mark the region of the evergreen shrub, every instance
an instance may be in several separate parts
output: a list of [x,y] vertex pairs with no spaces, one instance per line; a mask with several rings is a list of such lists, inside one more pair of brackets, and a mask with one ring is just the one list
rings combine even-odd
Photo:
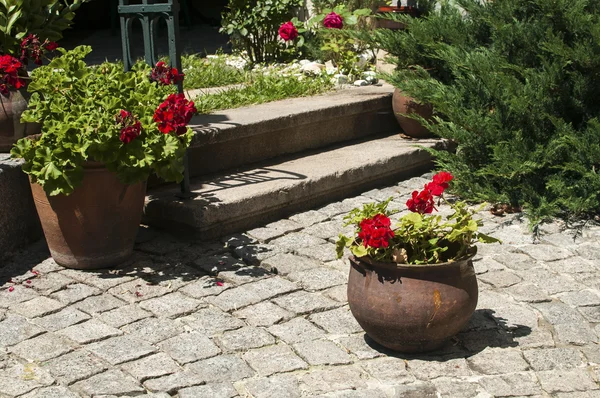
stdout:
[[397,71],[389,81],[420,102],[433,104],[436,114],[434,121],[423,121],[434,134],[458,143],[456,153],[434,151],[437,165],[456,176],[455,191],[465,198],[522,206],[533,226],[553,215],[584,217],[599,213],[600,197],[600,2],[596,0],[455,0],[454,5],[444,0],[437,9],[424,18],[397,15],[388,17],[407,25],[404,31],[379,30],[367,33],[376,44],[391,54],[397,64]]

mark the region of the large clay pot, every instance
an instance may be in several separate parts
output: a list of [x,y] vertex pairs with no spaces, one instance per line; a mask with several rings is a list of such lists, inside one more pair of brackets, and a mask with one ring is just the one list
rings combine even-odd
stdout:
[[397,120],[405,134],[414,138],[427,138],[433,135],[417,120],[416,120],[403,115],[407,114],[415,113],[426,119],[431,119],[433,112],[433,107],[429,104],[419,104],[415,102],[413,98],[405,95],[398,88],[394,92],[392,99],[392,104],[394,113]]
[[83,182],[71,195],[48,196],[40,185],[33,183],[31,185],[34,200],[51,254],[55,261],[62,266],[79,269],[92,269],[112,267],[124,262],[132,255],[135,238],[141,220],[146,188],[146,182],[133,185],[126,185],[119,181],[116,175],[109,171],[99,163],[90,163],[85,166]]
[[478,288],[474,268],[470,257],[464,260],[434,265],[400,265],[393,263],[372,263],[351,257],[351,266],[348,287],[348,299],[350,308],[355,318],[368,335],[376,342],[389,349],[406,353],[417,353],[435,350],[465,327],[476,307],[478,298]]
[[10,91],[8,98],[0,94],[0,153],[9,152],[15,142],[26,135],[26,130],[28,125],[20,122],[21,114],[27,109],[27,101],[20,91]]

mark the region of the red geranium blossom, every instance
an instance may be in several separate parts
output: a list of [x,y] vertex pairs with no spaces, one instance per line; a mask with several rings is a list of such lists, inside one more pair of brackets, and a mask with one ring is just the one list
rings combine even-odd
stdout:
[[323,24],[326,28],[335,29],[342,29],[343,27],[343,21],[342,17],[338,14],[334,12],[329,13],[324,19]]
[[179,73],[178,69],[167,65],[164,61],[159,61],[153,69],[150,75],[150,80],[166,85],[176,84],[183,81],[185,75],[183,73]]
[[171,94],[155,111],[153,119],[158,124],[158,128],[163,134],[167,134],[174,130],[177,135],[183,135],[187,130],[187,125],[196,111],[194,102],[187,100],[183,94]]
[[453,175],[450,173],[443,171],[442,171],[433,176],[433,183],[442,186],[444,190],[448,188],[448,183],[453,179]]
[[5,96],[9,96],[11,90],[17,90],[26,86],[26,81],[19,74],[19,72],[24,71],[24,65],[16,58],[9,55],[2,55],[0,58],[0,93]]
[[291,41],[295,40],[298,36],[298,30],[291,21],[289,22],[283,23],[280,27],[278,32],[280,37],[284,40],[287,41]]
[[360,226],[360,231],[358,237],[362,240],[364,247],[382,248],[380,247],[386,248],[389,246],[389,242],[394,236],[394,232],[391,228],[391,222],[389,218],[383,214],[378,214],[371,218],[367,218],[361,221]]
[[407,201],[406,205],[410,211],[415,212],[422,214],[427,214],[431,213],[435,209],[435,205],[433,197],[431,191],[426,188],[420,192],[418,191],[413,191],[412,198]]
[[140,121],[135,119],[133,115],[129,112],[125,110],[121,110],[116,117],[117,124],[121,127],[120,134],[120,139],[123,143],[127,144],[134,140],[141,134],[141,125]]
[[58,48],[58,44],[55,42],[49,42],[43,46],[48,51],[53,51],[57,49]]

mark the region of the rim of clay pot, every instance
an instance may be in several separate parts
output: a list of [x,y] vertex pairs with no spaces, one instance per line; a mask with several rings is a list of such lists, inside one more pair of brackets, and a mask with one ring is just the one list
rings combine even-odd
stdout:
[[389,12],[396,13],[403,12],[401,13],[408,12],[416,12],[416,8],[411,6],[381,6],[379,7],[378,8],[378,12]]
[[477,254],[477,246],[473,246],[468,249],[468,254],[458,259],[448,262],[433,264],[399,264],[391,262],[385,262],[373,261],[369,256],[361,257],[357,257],[353,255],[349,256],[350,261],[363,268],[382,268],[390,270],[416,270],[423,269],[442,268],[454,266],[459,263],[472,259]]

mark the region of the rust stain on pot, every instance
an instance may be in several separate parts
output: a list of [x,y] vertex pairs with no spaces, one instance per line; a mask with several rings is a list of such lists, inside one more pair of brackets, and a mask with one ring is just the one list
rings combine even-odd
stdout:
[[442,303],[441,295],[439,291],[440,290],[435,289],[433,295],[434,311],[426,327],[429,328],[436,315],[441,307]]
[[400,296],[399,295],[396,299],[397,303],[400,303],[402,301],[402,297]]

